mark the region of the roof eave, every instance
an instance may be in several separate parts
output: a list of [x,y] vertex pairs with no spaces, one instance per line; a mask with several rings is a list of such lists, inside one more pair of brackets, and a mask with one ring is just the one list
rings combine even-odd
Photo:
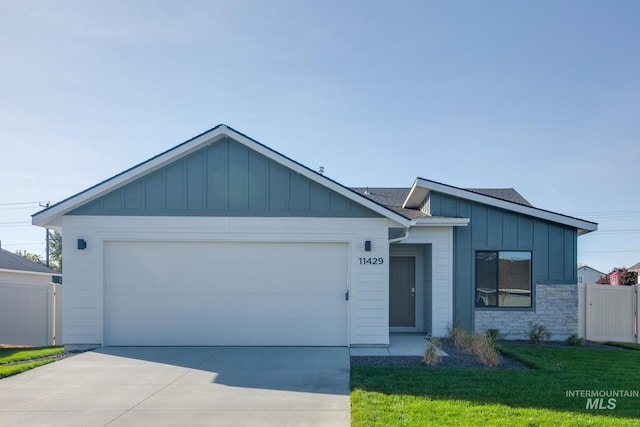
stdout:
[[82,192],[68,198],[44,210],[32,215],[32,224],[38,226],[59,229],[60,225],[59,218],[80,206],[95,200],[111,191],[122,187],[145,175],[163,167],[173,161],[196,151],[206,145],[214,143],[223,138],[228,137],[285,166],[313,181],[328,188],[382,216],[406,226],[411,225],[411,220],[322,175],[231,128],[223,124],[215,127],[187,141],[137,165]]
[[592,222],[546,210],[528,206],[484,195],[460,188],[421,178],[417,178],[408,196],[403,207],[416,207],[422,204],[430,191],[435,191],[468,200],[523,214],[530,216],[576,228],[578,235],[583,235],[597,230],[597,223]]

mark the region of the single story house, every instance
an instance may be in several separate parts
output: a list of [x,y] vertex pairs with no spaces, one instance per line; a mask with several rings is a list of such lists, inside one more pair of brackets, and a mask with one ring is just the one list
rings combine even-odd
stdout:
[[628,269],[629,271],[637,273],[638,277],[638,281],[637,279],[638,284],[640,284],[640,262],[639,262],[635,264]]
[[56,336],[60,340],[62,336],[62,299],[59,292],[62,275],[43,265],[31,261],[0,247],[0,344],[24,345],[29,346],[45,346],[55,344]]
[[32,216],[34,224],[62,231],[65,275],[64,344],[71,348],[123,345],[388,346],[390,332],[423,332],[442,337],[454,321],[473,331],[497,327],[504,336],[525,336],[529,320],[546,325],[556,336],[566,336],[577,331],[576,236],[596,230],[598,224],[534,207],[513,189],[463,189],[418,177],[409,188],[348,188],[225,125],[220,125]]
[[577,270],[578,284],[584,283],[596,284],[598,280],[602,277],[606,275],[606,274],[587,265],[581,265]]

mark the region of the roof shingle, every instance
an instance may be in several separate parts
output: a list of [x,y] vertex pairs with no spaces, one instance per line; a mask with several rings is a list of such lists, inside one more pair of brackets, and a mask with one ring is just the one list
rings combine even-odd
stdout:
[[[351,189],[375,202],[384,206],[407,218],[412,219],[429,218],[429,215],[415,209],[406,209],[402,207],[411,189],[407,188],[363,187],[357,187]],[[513,188],[503,188],[501,189],[466,189],[469,191],[483,195],[531,207],[533,206]]]
[[0,269],[43,273],[58,274],[57,272],[43,265],[38,264],[6,250],[0,248]]

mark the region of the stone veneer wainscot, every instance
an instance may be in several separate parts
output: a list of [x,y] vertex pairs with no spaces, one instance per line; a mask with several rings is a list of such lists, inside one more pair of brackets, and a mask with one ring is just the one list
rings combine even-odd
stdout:
[[499,330],[501,338],[512,339],[529,339],[528,334],[531,322],[543,325],[552,333],[551,340],[563,340],[572,334],[577,333],[578,323],[577,313],[578,299],[578,289],[576,285],[540,285],[536,286],[536,298],[535,311],[528,311],[520,310],[510,311],[506,309],[485,310],[475,309],[475,330],[480,333],[492,328]]

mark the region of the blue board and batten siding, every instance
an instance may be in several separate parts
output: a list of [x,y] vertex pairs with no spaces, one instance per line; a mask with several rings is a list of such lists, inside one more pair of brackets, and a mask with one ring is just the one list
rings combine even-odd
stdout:
[[69,215],[144,216],[235,216],[268,217],[336,217],[369,218],[381,216],[289,169],[229,138],[225,138],[186,157],[175,161],[168,165],[72,211]]
[[430,192],[428,205],[431,215],[440,216],[470,218],[468,227],[454,227],[454,319],[460,322],[467,328],[473,331],[475,254],[476,250],[520,250],[532,252],[532,267],[533,301],[535,301],[535,284],[577,284],[577,230],[574,228],[466,200],[436,192]]

